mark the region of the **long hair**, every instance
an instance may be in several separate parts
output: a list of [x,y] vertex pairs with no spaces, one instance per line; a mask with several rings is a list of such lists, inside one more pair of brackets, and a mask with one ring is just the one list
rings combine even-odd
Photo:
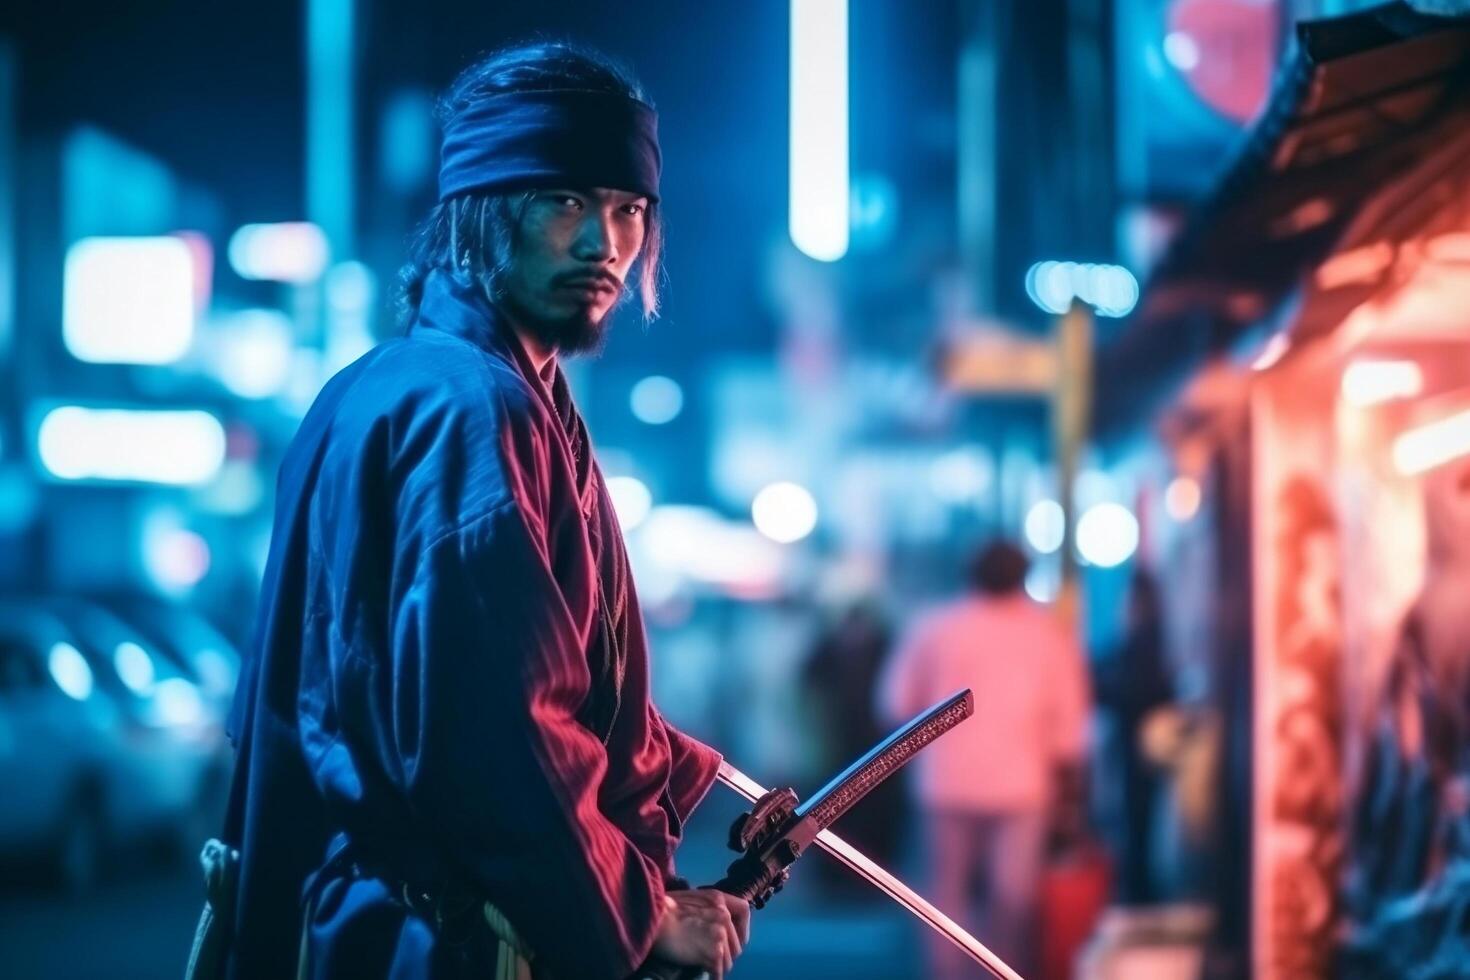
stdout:
[[[417,317],[425,279],[431,270],[440,269],[463,281],[477,281],[492,298],[498,299],[530,193],[484,194],[469,192],[436,204],[409,240],[408,259],[399,271],[398,312],[400,326],[407,328]],[[612,93],[647,102],[643,89],[629,73],[600,54],[564,41],[519,44],[499,50],[466,67],[440,98],[435,113],[442,127],[489,96],[503,93],[577,89]],[[645,212],[645,240],[636,267],[637,289],[645,319],[653,319],[658,312],[664,225],[657,201],[650,201]]]

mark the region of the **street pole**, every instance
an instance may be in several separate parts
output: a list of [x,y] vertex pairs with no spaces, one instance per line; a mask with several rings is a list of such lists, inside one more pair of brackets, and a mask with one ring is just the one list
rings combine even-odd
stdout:
[[1074,627],[1080,622],[1081,600],[1075,543],[1077,514],[1075,483],[1090,424],[1094,314],[1092,307],[1075,298],[1068,311],[1059,318],[1056,336],[1057,368],[1052,396],[1052,420],[1055,457],[1057,461],[1058,494],[1064,517],[1061,551],[1062,579],[1057,602],[1057,613],[1068,626]]

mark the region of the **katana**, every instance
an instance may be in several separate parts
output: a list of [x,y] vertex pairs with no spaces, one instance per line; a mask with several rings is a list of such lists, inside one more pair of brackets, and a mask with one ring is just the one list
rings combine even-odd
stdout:
[[[789,867],[813,842],[863,877],[1002,980],[1021,980],[1019,975],[969,933],[902,882],[828,829],[836,820],[934,740],[974,714],[973,693],[966,688],[923,711],[880,742],[800,805],[793,790],[786,788],[769,791],[727,763],[720,764],[719,779],[754,804],[751,811],[732,825],[729,845],[742,856],[731,864],[725,877],[711,886],[746,899],[756,908],[761,908],[785,882]],[[652,961],[635,973],[636,980],[689,980],[702,974],[700,970]]]
[[[1019,974],[961,926],[887,870],[830,830],[823,829],[815,837],[816,845],[885,894],[988,970],[993,976],[1009,980],[1022,980]],[[764,787],[736,768],[722,761],[718,773],[718,780],[752,803],[768,793]]]

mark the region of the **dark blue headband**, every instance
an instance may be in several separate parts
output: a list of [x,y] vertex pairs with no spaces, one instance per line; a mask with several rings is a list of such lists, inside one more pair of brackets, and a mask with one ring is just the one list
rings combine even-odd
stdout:
[[656,113],[648,104],[616,94],[582,90],[498,93],[477,102],[453,118],[445,127],[439,178],[440,201],[468,191],[493,192],[545,187],[606,187],[630,191],[658,200],[661,165]]

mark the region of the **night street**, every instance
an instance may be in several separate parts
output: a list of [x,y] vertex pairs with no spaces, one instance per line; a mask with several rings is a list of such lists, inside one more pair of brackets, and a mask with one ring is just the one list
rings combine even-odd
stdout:
[[[53,893],[23,893],[8,888],[0,899],[0,961],[6,964],[5,976],[11,980],[85,980],[103,976],[123,980],[181,977],[198,911],[199,885],[190,874],[155,872],[130,881],[109,883],[84,899],[68,900]],[[898,914],[870,911],[859,914],[825,913],[783,901],[756,915],[751,946],[731,975],[784,980],[838,977],[848,980],[897,980],[920,976],[904,956],[914,937]],[[799,895],[799,886],[793,886],[793,899]]]
[[[181,977],[199,910],[201,886],[192,869],[149,866],[114,871],[96,890],[75,900],[38,884],[6,885],[0,892],[0,957],[6,980],[87,980],[103,976],[118,980],[148,980]],[[809,980],[830,977],[846,980],[905,980],[922,977],[922,968],[908,957],[920,938],[900,909],[875,903],[823,908],[800,864],[792,883],[765,909],[754,914],[751,945],[731,975],[770,980]],[[697,881],[717,875],[728,856],[717,842],[738,804],[726,791],[717,788],[690,826],[691,837],[682,855],[681,870]],[[828,860],[823,854],[808,860]]]
[[740,3],[339,0],[107,3],[0,3],[0,980],[183,980],[208,885],[225,926],[199,972],[262,980],[460,976],[498,980],[665,980],[666,959],[756,980],[1470,980],[1470,0],[746,0]]

